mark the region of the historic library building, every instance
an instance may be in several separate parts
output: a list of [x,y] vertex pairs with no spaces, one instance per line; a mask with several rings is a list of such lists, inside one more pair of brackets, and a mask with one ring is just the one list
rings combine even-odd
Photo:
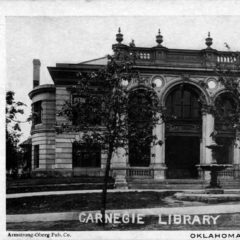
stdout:
[[[209,34],[205,41],[206,46],[200,50],[178,49],[170,49],[163,45],[163,38],[160,31],[156,37],[157,44],[152,47],[136,47],[133,41],[128,45],[123,44],[123,36],[119,29],[113,49],[115,53],[134,54],[138,56],[133,67],[140,72],[140,80],[133,79],[125,84],[129,92],[133,91],[141,93],[144,89],[153,88],[159,99],[162,109],[174,117],[155,126],[153,130],[158,139],[162,141],[162,145],[146,146],[145,152],[149,155],[143,159],[139,154],[131,154],[134,149],[129,142],[129,154],[125,155],[121,149],[114,154],[111,164],[111,174],[116,180],[129,183],[134,179],[139,179],[143,182],[148,179],[164,181],[170,179],[203,179],[207,177],[198,166],[209,164],[212,160],[211,150],[205,147],[213,143],[212,135],[214,131],[216,142],[222,145],[220,163],[231,164],[228,168],[220,173],[222,178],[231,179],[239,178],[240,154],[240,134],[214,116],[211,110],[215,105],[217,101],[221,103],[222,114],[227,116],[237,105],[236,101],[220,82],[215,67],[229,68],[233,70],[229,74],[234,73],[240,80],[240,72],[233,67],[240,63],[239,55],[235,52],[227,51],[218,51],[212,47],[213,41]],[[37,115],[33,122],[31,133],[32,147],[32,170],[36,175],[53,174],[67,176],[103,176],[106,162],[106,151],[100,147],[87,148],[83,145],[76,149],[74,142],[80,137],[80,132],[70,132],[56,133],[56,126],[68,122],[65,117],[57,115],[66,101],[78,101],[80,97],[75,95],[68,89],[79,81],[79,73],[95,71],[107,65],[107,56],[77,64],[65,63],[57,63],[55,67],[47,67],[54,84],[39,85],[40,75],[40,60],[33,59],[33,89],[29,94],[32,101],[33,110]],[[145,99],[140,99],[143,95],[139,94],[138,100],[144,103]],[[95,88],[101,88],[97,83]]]

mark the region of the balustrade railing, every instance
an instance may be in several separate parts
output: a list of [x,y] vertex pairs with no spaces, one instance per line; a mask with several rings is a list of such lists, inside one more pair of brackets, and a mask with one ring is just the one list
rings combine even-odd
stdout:
[[[136,55],[138,60],[141,60],[137,63],[140,63],[141,65],[141,61],[145,62],[149,62],[153,61],[153,62],[157,60],[166,61],[166,63],[171,64],[173,61],[175,65],[176,64],[176,60],[181,65],[185,63],[189,64],[190,63],[199,64],[199,66],[206,63],[204,62],[206,61],[212,61],[213,64],[224,64],[231,65],[235,64],[240,61],[239,60],[239,52],[218,51],[211,53],[210,54],[211,57],[206,58],[205,52],[203,52],[200,50],[195,50],[189,51],[178,49],[170,49],[164,50],[156,48],[157,49],[149,48],[135,48],[130,50],[130,55]],[[163,55],[161,51],[165,51]],[[209,57],[209,52],[208,55]]]
[[128,168],[127,171],[127,177],[153,177],[154,175],[154,170],[149,168],[139,168],[135,167],[133,168]]
[[220,53],[218,57],[217,55],[217,62],[220,63],[236,63],[237,61],[237,57],[233,55],[230,53],[231,54],[227,53]]
[[[128,167],[126,168],[115,168],[110,170],[110,176],[113,176],[114,178],[114,172],[119,170],[123,170],[126,171],[126,177],[129,178],[154,178],[154,168],[140,167]],[[240,179],[240,169],[236,169],[230,168],[218,172],[218,176],[221,181],[225,179]],[[199,177],[202,178],[204,173],[204,171],[199,169]]]
[[150,60],[151,56],[150,57],[150,53],[144,52],[139,52],[139,58],[142,60]]
[[230,179],[234,178],[234,171],[236,170],[232,169],[228,169],[218,172],[218,177],[221,179],[226,179],[230,178]]
[[[218,177],[221,181],[225,179],[227,180],[228,179],[240,179],[240,169],[237,169],[229,168],[218,172]],[[200,177],[204,177],[203,176],[204,171],[202,170],[199,171]]]

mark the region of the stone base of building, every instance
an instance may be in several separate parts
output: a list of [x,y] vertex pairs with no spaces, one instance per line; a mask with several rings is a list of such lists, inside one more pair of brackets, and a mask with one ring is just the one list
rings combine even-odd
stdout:
[[76,177],[86,176],[93,177],[103,177],[105,174],[105,169],[99,168],[74,168],[73,170],[72,168],[73,176]]
[[114,187],[117,189],[128,189],[128,185],[126,179],[126,177],[121,175],[119,175],[115,177],[115,182]]
[[33,170],[31,174],[31,177],[39,178],[56,177],[54,178],[61,177],[73,177],[73,171],[71,170],[50,170],[42,169],[44,170],[37,169],[39,170]]
[[163,166],[162,167],[154,168],[154,179],[157,180],[165,180],[166,178],[166,173],[167,167]]

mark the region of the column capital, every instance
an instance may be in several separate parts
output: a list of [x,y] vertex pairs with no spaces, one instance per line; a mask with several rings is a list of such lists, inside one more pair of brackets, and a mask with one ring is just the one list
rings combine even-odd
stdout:
[[165,163],[160,163],[156,162],[158,163],[154,163],[153,168],[156,169],[167,169],[167,167]]
[[159,113],[161,116],[162,121],[165,122],[169,117],[167,111],[167,107],[162,105],[160,105],[159,108]]
[[201,110],[202,114],[203,115],[210,114],[214,115],[214,109],[215,109],[213,105],[203,105]]

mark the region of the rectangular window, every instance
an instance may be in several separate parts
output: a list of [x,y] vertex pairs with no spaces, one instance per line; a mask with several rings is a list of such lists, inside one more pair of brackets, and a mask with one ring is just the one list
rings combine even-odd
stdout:
[[39,145],[34,145],[34,168],[39,168]]
[[101,148],[99,145],[95,144],[90,145],[90,146],[86,144],[79,144],[73,143],[72,147],[73,161],[73,167],[92,167],[92,168],[101,166]]
[[42,102],[40,101],[33,103],[33,123],[34,125],[42,123]]

